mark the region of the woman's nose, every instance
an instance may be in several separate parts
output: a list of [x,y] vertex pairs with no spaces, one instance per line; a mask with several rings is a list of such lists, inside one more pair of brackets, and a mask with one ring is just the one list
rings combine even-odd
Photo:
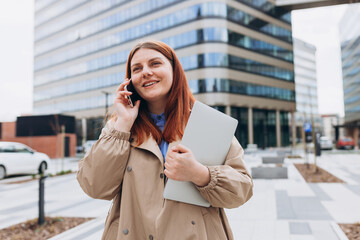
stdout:
[[152,71],[151,70],[148,66],[144,66],[143,69],[143,71],[142,72],[144,77],[152,75]]

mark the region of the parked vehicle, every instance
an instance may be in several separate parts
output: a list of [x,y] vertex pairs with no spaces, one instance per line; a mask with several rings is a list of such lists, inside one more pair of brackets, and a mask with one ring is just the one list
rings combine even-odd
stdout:
[[6,178],[6,176],[18,174],[29,174],[44,173],[49,165],[49,158],[46,154],[37,152],[25,145],[20,143],[14,142],[0,142],[0,179]]
[[92,146],[97,140],[88,140],[88,142],[87,140],[83,146],[84,152],[85,153],[86,153],[90,150]]
[[83,151],[83,146],[76,146],[76,153],[82,153]]
[[337,142],[336,145],[337,148],[340,149],[354,149],[355,145],[354,140],[350,137],[340,137]]
[[321,136],[320,139],[320,146],[321,150],[331,150],[333,147],[333,143],[331,139],[325,136]]

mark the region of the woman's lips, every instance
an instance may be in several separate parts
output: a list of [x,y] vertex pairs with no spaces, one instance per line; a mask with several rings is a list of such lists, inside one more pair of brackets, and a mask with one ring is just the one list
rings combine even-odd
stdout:
[[145,83],[144,82],[143,87],[145,87],[146,88],[154,85],[158,83],[158,81],[149,81]]

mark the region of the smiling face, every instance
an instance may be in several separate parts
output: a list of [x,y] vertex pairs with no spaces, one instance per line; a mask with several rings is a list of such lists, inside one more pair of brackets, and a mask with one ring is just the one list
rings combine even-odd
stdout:
[[139,94],[148,104],[156,107],[157,108],[161,108],[166,105],[170,90],[172,86],[173,82],[173,69],[171,64],[167,58],[159,52],[151,49],[141,48],[136,51],[131,60],[131,77],[133,84],[135,88]]

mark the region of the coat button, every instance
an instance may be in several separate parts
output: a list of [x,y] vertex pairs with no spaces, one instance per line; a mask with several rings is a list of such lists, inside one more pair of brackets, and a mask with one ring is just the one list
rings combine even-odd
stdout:
[[149,235],[149,240],[153,240],[153,236],[151,235]]
[[160,178],[164,178],[164,174],[162,173],[160,173]]
[[127,169],[128,172],[132,171],[132,167],[130,166],[128,166]]
[[195,221],[191,221],[192,225],[195,225]]
[[129,229],[124,229],[123,232],[124,235],[127,235],[129,231],[127,230]]

